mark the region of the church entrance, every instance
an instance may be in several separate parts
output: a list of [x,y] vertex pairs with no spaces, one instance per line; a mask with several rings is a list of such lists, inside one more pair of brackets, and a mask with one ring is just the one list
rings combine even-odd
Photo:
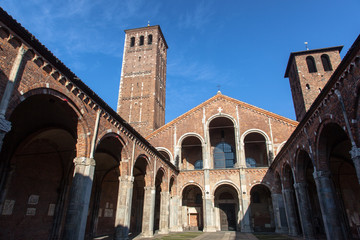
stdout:
[[182,220],[184,228],[184,230],[189,230],[194,231],[201,230],[203,229],[202,212],[203,205],[202,202],[202,193],[201,189],[197,186],[193,185],[188,185],[190,186],[185,187],[183,191],[182,204]]
[[238,205],[239,201],[238,194],[235,188],[228,184],[224,184],[220,186],[215,190],[215,206],[216,226],[217,230],[226,231],[237,231],[237,217],[239,209]]
[[236,225],[235,208],[235,204],[227,203],[223,204],[219,204],[220,219],[220,223],[221,231],[235,231],[236,229]]

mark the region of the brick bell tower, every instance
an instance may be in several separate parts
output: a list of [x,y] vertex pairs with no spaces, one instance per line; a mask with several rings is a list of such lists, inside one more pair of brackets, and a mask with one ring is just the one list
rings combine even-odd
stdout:
[[159,25],[133,29],[125,30],[125,39],[122,68],[117,109],[118,114],[122,117],[136,129],[140,133],[144,136],[146,136],[161,126],[165,123],[166,66],[167,60],[167,51],[168,47]]
[[340,52],[344,46],[338,46],[334,47],[294,52],[291,53],[289,59],[285,74],[285,78],[289,78],[290,86],[292,93],[293,100],[297,121],[301,121],[304,116],[335,70],[341,61]]

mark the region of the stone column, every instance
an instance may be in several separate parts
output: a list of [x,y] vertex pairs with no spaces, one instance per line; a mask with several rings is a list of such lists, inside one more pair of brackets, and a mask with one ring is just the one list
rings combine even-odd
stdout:
[[282,234],[286,234],[289,233],[289,230],[286,219],[285,207],[283,198],[282,194],[278,193],[275,193],[271,194],[274,212],[274,216],[276,228],[275,232],[278,233]]
[[117,203],[116,211],[115,224],[115,233],[114,240],[127,240],[129,232],[130,225],[131,209],[132,202],[133,188],[134,177],[128,176],[119,176],[119,183]]
[[23,44],[22,44],[19,49],[16,57],[11,69],[8,81],[0,103],[0,152],[3,144],[3,140],[7,132],[11,131],[11,122],[10,122],[5,119],[5,115],[8,109],[8,106],[10,102],[11,97],[13,93],[14,87],[21,77],[22,73],[20,69],[23,63],[24,57],[25,53],[26,55],[27,50]]
[[145,191],[144,192],[144,206],[143,210],[142,231],[142,236],[145,237],[152,237],[153,235],[154,222],[155,202],[155,197],[156,191],[155,187],[144,187]]
[[95,160],[91,158],[82,157],[78,157],[74,159],[74,174],[71,187],[70,194],[70,200],[69,205],[67,211],[66,219],[64,231],[64,239],[69,240],[83,240],[84,238],[86,225],[90,199],[93,180],[95,168]]
[[304,239],[316,239],[315,235],[315,229],[313,223],[310,200],[308,192],[307,185],[304,181],[299,183],[295,183],[294,186],[296,194],[300,217],[303,235]]
[[169,195],[170,195],[168,191],[164,192],[162,192],[160,193],[161,197],[160,204],[161,202],[160,211],[160,217],[159,230],[159,234],[165,234],[169,233]]
[[210,193],[210,175],[209,177],[210,172],[209,169],[204,169],[204,179],[205,191],[203,199],[203,204],[204,224],[204,232],[215,232],[216,228],[214,222],[214,208],[213,197]]
[[285,204],[286,207],[285,207],[287,218],[289,231],[289,235],[292,236],[298,236],[300,233],[299,224],[297,217],[295,201],[294,196],[294,191],[291,189],[283,189],[282,191]]
[[243,217],[241,221],[241,232],[252,232],[251,226],[250,215],[250,200],[248,196],[247,195],[245,196],[243,195],[242,199],[243,213]]
[[330,172],[326,171],[314,171],[313,175],[316,183],[316,187],[320,204],[321,211],[325,229],[327,239],[335,239],[339,240],[343,239],[347,239],[346,235],[343,229],[345,229],[344,222],[341,218],[339,214],[336,202],[336,196],[332,180],[330,178]]
[[357,176],[359,184],[360,184],[360,148],[358,148],[355,146],[353,146],[350,152],[352,160],[353,161]]
[[170,203],[169,216],[170,214],[169,227],[171,232],[180,232],[182,231],[181,222],[180,223],[181,218],[181,214],[179,216],[179,213],[181,213],[181,204],[180,206],[179,196],[173,196],[171,197],[170,198]]

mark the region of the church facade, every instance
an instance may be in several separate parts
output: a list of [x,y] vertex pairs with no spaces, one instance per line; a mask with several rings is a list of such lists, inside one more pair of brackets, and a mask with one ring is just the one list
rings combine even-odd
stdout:
[[126,239],[136,236],[152,237],[154,233],[194,230],[205,231],[275,232],[312,239],[320,238],[335,239],[359,239],[360,213],[360,165],[358,120],[360,40],[356,41],[343,60],[339,59],[341,47],[328,48],[291,53],[285,75],[289,78],[298,122],[267,111],[219,93],[165,125],[167,43],[159,25],[125,30],[125,42],[117,111],[112,109],[30,33],[0,8],[0,239],[92,239],[98,236],[112,236],[116,239]]

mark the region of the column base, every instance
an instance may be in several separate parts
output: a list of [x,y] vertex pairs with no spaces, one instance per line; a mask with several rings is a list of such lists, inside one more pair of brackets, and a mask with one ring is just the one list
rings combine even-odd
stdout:
[[160,234],[168,234],[169,232],[169,230],[161,230],[157,233]]
[[170,232],[183,232],[183,228],[181,227],[172,227],[171,229],[170,227]]
[[289,233],[289,229],[287,228],[278,228],[280,229],[276,229],[275,232],[281,234],[288,234]]
[[149,231],[151,232],[143,232],[141,235],[141,237],[153,237],[154,236],[153,231]]
[[203,231],[204,232],[216,232],[216,227],[215,226],[211,226],[209,227],[205,227]]
[[241,232],[248,233],[249,233],[253,232],[250,226],[245,226],[241,228]]

